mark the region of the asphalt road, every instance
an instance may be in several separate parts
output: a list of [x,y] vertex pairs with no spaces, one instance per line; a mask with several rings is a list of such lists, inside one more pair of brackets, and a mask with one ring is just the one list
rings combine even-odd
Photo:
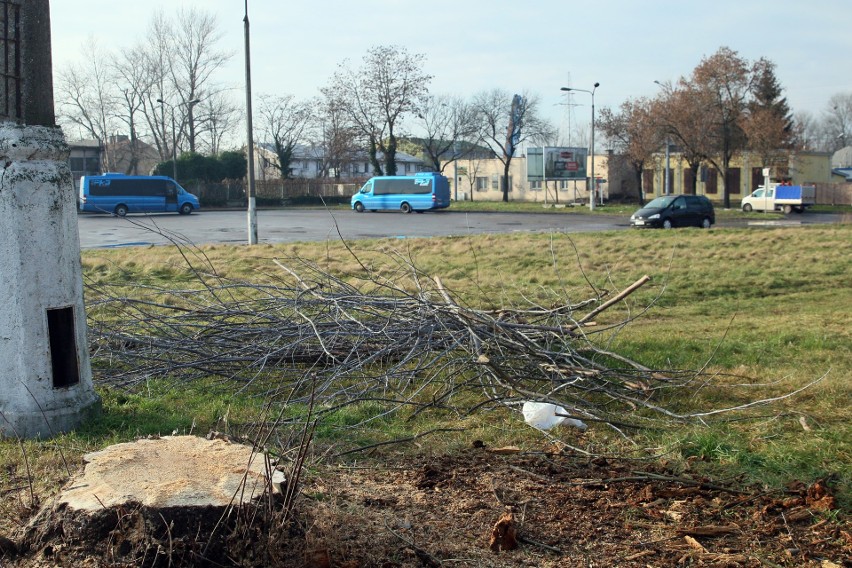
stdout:
[[[404,214],[395,211],[359,214],[343,208],[330,211],[315,209],[258,210],[258,238],[261,243],[338,240],[341,236],[347,240],[373,238],[402,238],[521,232],[581,232],[629,229],[628,217],[624,215],[592,215],[553,213],[469,213],[450,210],[420,214]],[[198,211],[187,217],[175,214],[129,215],[124,218],[95,214],[80,214],[78,220],[81,248],[97,248],[168,244],[171,239],[198,244],[228,243],[243,244],[247,243],[248,225],[246,211]],[[717,226],[773,226],[794,224],[827,223],[840,221],[837,215],[807,213],[802,215],[792,215],[784,220],[767,222],[738,220],[720,221]]]

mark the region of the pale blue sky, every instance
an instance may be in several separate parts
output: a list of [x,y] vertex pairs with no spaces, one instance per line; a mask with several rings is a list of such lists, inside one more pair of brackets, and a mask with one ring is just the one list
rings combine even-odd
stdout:
[[[318,94],[338,66],[347,57],[357,65],[368,48],[377,45],[400,45],[426,56],[426,71],[434,76],[431,92],[468,96],[481,90],[497,87],[513,92],[529,91],[540,95],[543,112],[558,126],[565,128],[565,96],[558,90],[563,86],[588,89],[597,81],[596,108],[616,107],[629,98],[655,95],[659,88],[653,81],[675,81],[724,45],[751,61],[765,56],[773,61],[792,110],[821,116],[833,94],[852,93],[852,3],[848,0],[720,0],[709,2],[654,0],[540,1],[468,0],[418,2],[390,0],[315,0],[311,1],[249,0],[253,93],[289,93],[304,99]],[[235,101],[244,101],[243,32],[244,0],[51,0],[54,68],[81,58],[81,44],[94,35],[103,49],[129,47],[143,38],[152,13],[160,8],[172,16],[179,6],[196,6],[215,14],[224,35],[220,47],[235,54],[218,79],[235,87]],[[574,121],[587,123],[590,114],[588,94],[575,95]]]

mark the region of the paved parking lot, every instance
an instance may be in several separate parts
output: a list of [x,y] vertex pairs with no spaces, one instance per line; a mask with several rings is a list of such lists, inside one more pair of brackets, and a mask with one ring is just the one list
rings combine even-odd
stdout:
[[[580,232],[630,229],[626,215],[546,213],[471,213],[448,210],[421,214],[403,214],[397,211],[359,214],[342,207],[330,210],[310,209],[279,209],[258,211],[258,238],[261,243],[268,243],[376,238],[402,238],[539,231]],[[248,223],[246,211],[203,211],[187,216],[174,214],[130,215],[124,218],[95,214],[79,214],[79,230],[82,249],[169,243],[170,239],[199,244],[225,243],[242,244],[247,243]],[[841,215],[806,213],[801,215],[793,214],[782,220],[743,219],[719,220],[717,227],[743,226],[766,227],[839,222]]]

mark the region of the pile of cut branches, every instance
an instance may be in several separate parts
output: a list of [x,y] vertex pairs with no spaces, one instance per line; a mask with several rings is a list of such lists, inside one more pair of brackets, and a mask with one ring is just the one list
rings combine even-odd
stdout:
[[[439,279],[425,275],[409,262],[406,283],[371,273],[357,285],[332,275],[306,260],[274,261],[280,274],[270,283],[231,281],[195,269],[198,285],[180,289],[87,283],[87,299],[93,366],[97,383],[132,389],[152,378],[179,381],[202,379],[226,389],[265,397],[270,403],[310,409],[312,420],[351,404],[370,403],[376,409],[366,421],[405,409],[414,414],[437,409],[464,414],[501,405],[517,409],[526,401],[553,403],[573,418],[622,430],[699,419],[706,414],[679,413],[660,404],[659,390],[681,388],[706,379],[700,371],[661,372],[599,347],[590,334],[626,324],[595,325],[593,319],[649,280],[646,276],[610,299],[598,294],[577,303],[544,307],[533,303],[509,309],[477,309],[461,304]],[[291,411],[287,420],[307,420],[307,412],[295,419]]]

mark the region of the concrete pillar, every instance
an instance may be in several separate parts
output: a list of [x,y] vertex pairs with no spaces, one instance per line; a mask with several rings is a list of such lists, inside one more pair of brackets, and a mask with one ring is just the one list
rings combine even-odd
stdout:
[[0,436],[46,437],[78,427],[83,419],[99,409],[99,400],[93,388],[87,344],[75,192],[67,162],[68,148],[61,130],[55,126],[51,77],[49,4],[47,0],[0,0],[0,47],[9,55],[0,63],[5,79],[0,87],[0,227],[0,287],[4,298],[0,305]]

